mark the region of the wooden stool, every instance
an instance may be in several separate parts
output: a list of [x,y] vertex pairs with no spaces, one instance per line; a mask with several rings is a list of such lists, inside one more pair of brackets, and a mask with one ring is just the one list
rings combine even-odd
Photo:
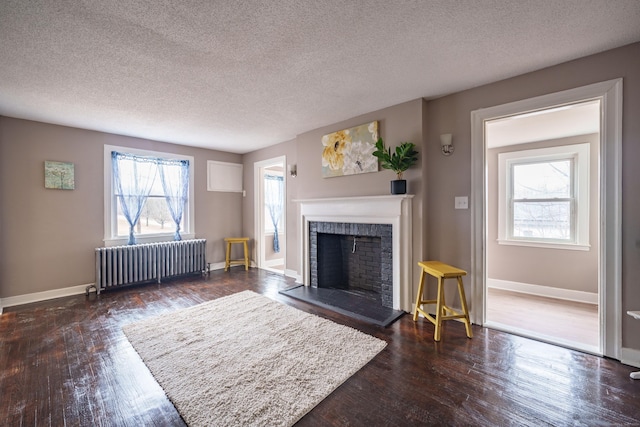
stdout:
[[[463,285],[462,276],[466,275],[466,271],[457,268],[438,261],[422,261],[417,264],[422,268],[413,319],[416,322],[419,312],[435,325],[434,340],[439,342],[441,335],[442,321],[454,319],[462,319],[465,324],[467,337],[472,338],[472,333]],[[462,308],[462,312],[457,311],[447,306],[445,302],[444,286],[444,280],[448,278],[456,278]],[[423,300],[425,273],[437,278],[438,282],[437,300]],[[436,304],[436,315],[435,319],[420,307],[424,304]]]
[[[225,271],[227,271],[231,264],[245,264],[245,270],[248,270],[249,266],[248,244],[249,238],[245,237],[240,238],[223,238],[226,243],[226,252]],[[231,251],[231,246],[236,243],[239,244],[243,244],[244,248],[244,259],[232,260],[230,259]]]

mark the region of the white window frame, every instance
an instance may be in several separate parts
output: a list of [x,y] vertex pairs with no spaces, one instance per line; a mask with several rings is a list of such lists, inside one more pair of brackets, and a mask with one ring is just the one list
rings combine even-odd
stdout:
[[[189,189],[188,202],[183,215],[183,226],[181,230],[182,239],[195,239],[194,178],[194,157],[176,154],[109,145],[104,145],[104,240],[105,246],[112,246],[127,245],[128,236],[117,236],[117,205],[114,193],[114,181],[112,171],[112,160],[111,155],[112,151],[127,153],[143,156],[149,156],[168,159],[189,160]],[[160,233],[136,235],[136,243],[150,243],[174,240],[175,230],[169,230],[165,233]]]
[[[588,251],[590,247],[589,240],[589,174],[590,162],[589,158],[590,148],[589,143],[567,145],[503,153],[498,154],[499,173],[498,182],[499,186],[498,209],[498,243],[504,245],[510,245]],[[571,217],[573,232],[573,241],[567,241],[552,239],[513,237],[513,211],[512,188],[513,178],[512,173],[514,165],[545,162],[571,159],[573,163],[572,178],[572,198]]]

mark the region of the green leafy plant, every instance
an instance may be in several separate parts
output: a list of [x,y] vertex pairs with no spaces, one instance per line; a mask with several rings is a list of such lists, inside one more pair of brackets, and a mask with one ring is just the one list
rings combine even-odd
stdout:
[[395,151],[392,151],[390,147],[386,149],[383,139],[379,138],[375,145],[376,149],[372,154],[380,160],[380,164],[382,168],[394,171],[397,175],[398,179],[401,180],[404,171],[405,171],[416,163],[418,159],[418,153],[415,149],[415,144],[410,142],[403,142],[396,147]]

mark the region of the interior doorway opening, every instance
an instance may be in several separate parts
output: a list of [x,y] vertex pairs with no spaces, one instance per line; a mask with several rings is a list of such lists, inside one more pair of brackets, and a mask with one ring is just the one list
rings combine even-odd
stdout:
[[599,176],[600,130],[600,99],[594,99],[485,121],[487,177],[486,299],[485,326],[491,327],[594,353],[601,354],[599,315],[599,237],[598,230],[600,205]]
[[284,156],[255,163],[254,167],[255,185],[255,218],[257,267],[279,273],[284,274],[286,262],[286,211],[285,207],[286,201],[286,158]]
[[[597,184],[600,191],[599,216],[600,220],[597,229],[599,241],[598,260],[598,302],[599,350],[594,353],[621,360],[621,276],[622,272],[621,253],[621,180],[622,152],[621,148],[622,134],[622,79],[615,79],[563,91],[477,110],[471,112],[472,186],[473,199],[471,204],[472,232],[471,299],[472,303],[471,314],[473,323],[487,325],[487,255],[489,241],[488,226],[487,161],[487,147],[485,123],[501,118],[528,113],[532,114],[555,107],[561,107],[593,100],[600,100],[600,128],[598,162],[599,178]],[[550,341],[556,344],[577,348],[570,344],[557,341]],[[545,341],[545,337],[538,337],[528,333],[521,334]],[[575,264],[574,269],[578,270],[582,267]]]

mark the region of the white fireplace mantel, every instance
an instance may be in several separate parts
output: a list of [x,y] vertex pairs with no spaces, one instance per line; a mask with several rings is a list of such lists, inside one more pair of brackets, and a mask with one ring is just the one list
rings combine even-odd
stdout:
[[412,201],[413,195],[389,195],[387,196],[374,196],[293,200],[299,204],[302,247],[302,278],[304,286],[309,286],[310,282],[309,249],[309,222],[329,222],[375,224],[392,224],[393,266],[393,309],[411,312],[411,288],[412,236]]

